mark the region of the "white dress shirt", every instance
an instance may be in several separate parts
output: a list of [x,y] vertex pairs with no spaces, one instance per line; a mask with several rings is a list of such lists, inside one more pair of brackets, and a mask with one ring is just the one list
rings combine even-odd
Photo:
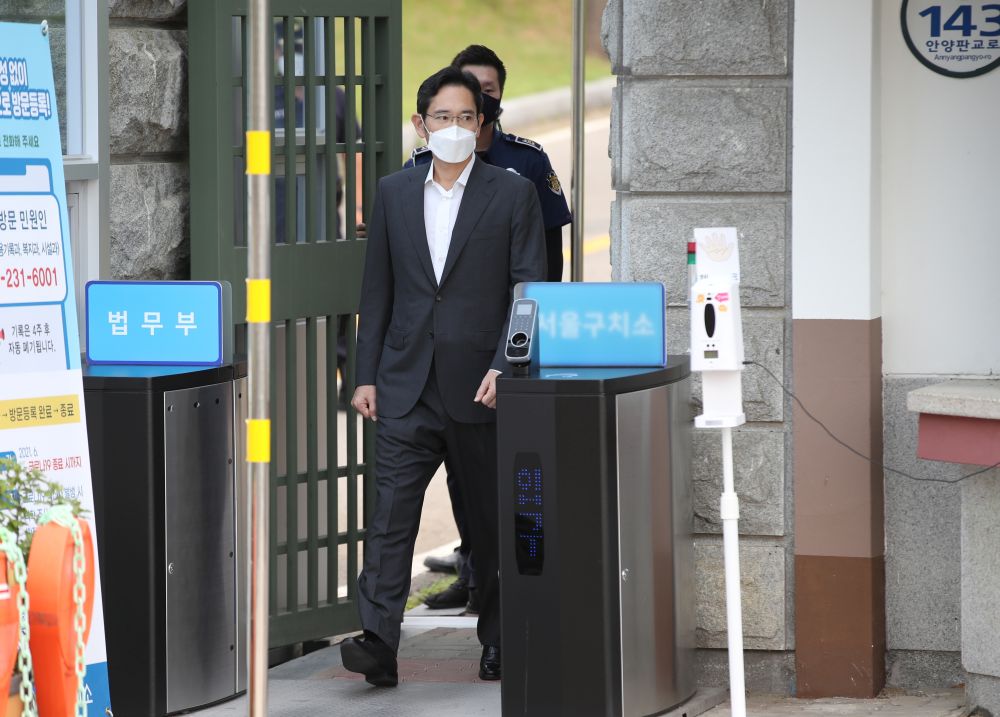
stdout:
[[453,231],[460,205],[476,157],[473,152],[472,159],[466,166],[450,190],[446,190],[433,179],[434,161],[430,163],[429,169],[424,185],[424,217],[427,240],[436,280],[440,284],[449,249]]

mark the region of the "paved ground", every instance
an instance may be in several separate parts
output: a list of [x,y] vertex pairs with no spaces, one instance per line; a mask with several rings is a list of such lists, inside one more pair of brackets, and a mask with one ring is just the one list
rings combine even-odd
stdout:
[[[611,281],[609,232],[610,226],[610,208],[615,196],[611,187],[612,171],[608,148],[610,122],[609,109],[588,112],[584,128],[585,141],[584,227],[584,281]],[[511,127],[505,129],[516,134],[524,134],[542,145],[550,159],[569,201],[571,184],[572,148],[570,127],[564,125],[560,126],[522,129]],[[570,280],[569,252],[570,234],[568,227],[564,229],[564,280]]]
[[[959,688],[943,692],[918,695],[897,695],[868,700],[828,699],[816,700],[804,700],[764,696],[752,696],[748,702],[748,715],[755,717],[805,717],[823,715],[837,715],[847,717],[962,717],[966,714],[963,691]],[[705,713],[702,717],[730,717],[731,712],[727,703]]]
[[[315,717],[322,714],[344,717],[464,717],[500,715],[500,684],[480,681],[477,674],[480,648],[473,629],[435,628],[405,628],[399,654],[400,685],[393,689],[370,687],[361,676],[343,670],[338,647],[326,648],[272,669],[269,682],[269,717]],[[246,697],[197,712],[200,717],[224,717],[247,714]]]
[[[446,617],[438,621],[463,627],[405,626],[399,655],[400,685],[394,689],[369,687],[360,676],[343,670],[337,646],[323,649],[274,668],[270,671],[268,716],[273,717],[315,717],[319,715],[348,717],[501,717],[500,684],[480,681],[477,675],[480,650],[471,621],[467,618]],[[872,700],[849,700],[843,699],[803,700],[765,696],[751,696],[748,706],[749,717],[964,717],[962,689],[938,693],[913,695],[898,694]],[[228,717],[247,714],[246,697],[197,712],[198,717]],[[703,713],[704,717],[730,717],[727,703]],[[688,703],[666,717],[695,717],[700,713],[691,711]],[[429,618],[417,617],[416,623]]]

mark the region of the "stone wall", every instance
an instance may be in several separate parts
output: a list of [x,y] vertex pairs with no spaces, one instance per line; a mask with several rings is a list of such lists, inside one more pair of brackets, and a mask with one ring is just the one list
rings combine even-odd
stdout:
[[108,51],[110,108],[109,115],[111,165],[110,174],[110,265],[113,279],[157,279],[188,278],[190,273],[189,228],[187,44],[185,0],[108,0],[109,20]]
[[[895,687],[924,689],[958,685],[967,680],[961,666],[962,631],[961,620],[961,485],[914,481],[887,471],[885,484],[887,681]],[[917,433],[918,415],[906,408],[907,393],[946,380],[945,376],[904,377],[889,375],[883,381],[884,464],[914,476],[928,476],[943,480],[954,480],[973,470],[969,467],[921,460],[917,456]]]
[[[746,358],[763,364],[781,382],[788,366],[790,311],[788,264],[790,197],[790,42],[793,8],[788,0],[754,3],[731,0],[610,0],[603,15],[603,38],[618,82],[613,103],[610,149],[616,198],[612,208],[612,262],[615,281],[662,281],[667,293],[668,352],[677,353],[688,350],[686,244],[697,226],[735,226],[739,229]],[[780,385],[762,369],[749,366],[744,376],[744,400],[748,423],[734,434],[736,490],[741,500],[741,558],[748,687],[757,691],[794,691],[792,512],[788,427],[790,416]],[[727,684],[725,611],[721,531],[718,509],[722,469],[720,435],[709,431],[695,433],[694,461],[699,670],[701,684]],[[695,376],[693,396],[700,396],[700,383]]]

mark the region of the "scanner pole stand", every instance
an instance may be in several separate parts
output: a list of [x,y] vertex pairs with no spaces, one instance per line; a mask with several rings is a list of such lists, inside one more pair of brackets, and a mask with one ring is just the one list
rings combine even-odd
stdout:
[[729,672],[730,676],[730,700],[732,717],[746,717],[742,615],[738,535],[739,503],[734,486],[732,431],[730,427],[722,427],[723,491],[720,503],[720,515],[723,525],[725,578],[726,594]]
[[703,371],[703,406],[706,411],[695,419],[696,428],[720,428],[722,441],[723,484],[720,502],[720,516],[723,528],[723,537],[731,714],[732,717],[746,717],[746,709],[739,546],[739,500],[735,491],[732,428],[745,424],[745,415],[742,411],[742,383],[740,370],[727,371]]
[[[702,257],[699,251],[697,274],[705,276],[691,287],[691,367],[702,374],[703,414],[695,418],[695,427],[722,429],[723,489],[720,501],[720,515],[723,526],[724,558],[731,716],[746,717],[741,590],[739,556],[739,503],[734,484],[732,428],[745,424],[742,396],[742,373],[744,365],[744,354],[737,256],[732,267],[724,268],[713,257]],[[726,228],[712,231],[730,235],[732,242],[728,250],[736,251],[736,229]]]

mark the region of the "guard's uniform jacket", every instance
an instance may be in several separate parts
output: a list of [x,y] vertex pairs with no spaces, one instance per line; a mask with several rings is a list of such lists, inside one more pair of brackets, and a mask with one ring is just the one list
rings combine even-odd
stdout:
[[[512,134],[502,132],[495,127],[491,146],[484,152],[477,152],[477,156],[490,164],[517,173],[533,182],[537,191],[543,216],[545,230],[557,229],[571,222],[571,215],[560,183],[547,155],[538,143]],[[408,167],[429,163],[433,155],[426,146],[415,148],[403,167]]]

